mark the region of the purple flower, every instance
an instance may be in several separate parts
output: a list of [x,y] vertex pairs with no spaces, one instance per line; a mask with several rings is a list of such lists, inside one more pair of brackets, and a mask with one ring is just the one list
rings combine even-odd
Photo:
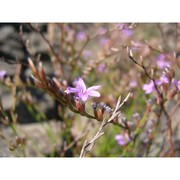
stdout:
[[128,29],[127,25],[123,23],[119,23],[117,27],[118,29],[122,30],[122,32],[123,36],[128,37],[132,36],[134,32],[132,31],[134,30]]
[[165,55],[162,55],[162,54],[158,56],[156,60],[157,66],[161,69],[165,68],[167,66],[171,64],[165,60]]
[[97,68],[98,72],[102,73],[105,69],[106,68],[106,64],[104,62],[103,64],[99,64],[99,66]]
[[158,85],[167,84],[169,83],[169,79],[167,75],[165,74],[163,74],[160,78],[160,79],[156,81],[157,86]]
[[86,40],[87,38],[87,34],[85,32],[81,31],[82,32],[78,32],[76,36],[77,40],[82,41]]
[[178,80],[176,84],[177,87],[180,92],[180,80]]
[[74,93],[76,98],[82,100],[83,102],[88,101],[86,100],[90,97],[88,96],[96,97],[100,97],[100,93],[95,90],[97,90],[101,88],[101,86],[100,85],[96,86],[91,86],[93,87],[86,88],[86,86],[82,78],[77,78],[79,79],[75,80],[74,84],[75,88],[71,87],[68,87],[65,91],[67,94]]
[[180,91],[180,80],[178,80],[172,79],[171,82],[171,87],[173,87],[177,88],[178,91]]
[[118,29],[124,29],[126,26],[126,24],[122,23],[118,23],[117,26]]
[[0,80],[2,80],[6,74],[6,72],[7,71],[3,70],[1,71],[0,72]]
[[134,30],[124,30],[122,31],[123,35],[123,36],[128,37],[132,36],[134,32],[132,31]]
[[155,86],[153,81],[151,79],[150,83],[146,84],[143,85],[143,89],[147,95],[148,94],[149,94],[153,92],[154,90],[155,92]]
[[136,80],[132,80],[129,82],[129,86],[133,88],[136,87],[138,86],[136,85],[138,85]]
[[99,42],[101,46],[105,46],[108,45],[109,41],[109,39],[107,38],[101,38]]
[[87,58],[91,57],[92,53],[90,50],[84,50],[82,53],[85,58]]
[[130,136],[126,133],[124,134],[119,134],[115,136],[115,139],[119,145],[123,146],[130,142],[132,140],[128,137]]

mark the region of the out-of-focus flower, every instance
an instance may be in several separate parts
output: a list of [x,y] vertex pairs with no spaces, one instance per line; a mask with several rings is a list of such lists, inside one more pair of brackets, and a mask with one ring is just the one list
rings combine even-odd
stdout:
[[133,35],[134,31],[132,29],[128,29],[127,25],[123,23],[119,23],[117,27],[117,28],[123,30],[121,31],[123,36],[127,37],[131,37]]
[[0,72],[0,80],[2,80],[6,74],[6,72],[7,71],[3,70],[1,71]]
[[142,57],[145,57],[151,53],[149,52],[151,52],[149,47],[147,47],[149,46],[140,42],[136,42],[132,41],[131,42],[132,45],[130,49],[135,52],[141,53]]
[[136,80],[132,80],[129,82],[129,86],[132,88],[137,87],[137,85],[138,85]]
[[126,133],[124,134],[119,134],[115,136],[115,139],[119,145],[123,146],[130,142],[132,140],[128,137],[130,136]]
[[118,23],[117,26],[118,29],[122,29],[126,27],[126,24],[122,23]]
[[98,34],[101,35],[105,34],[107,32],[107,28],[103,27],[100,27],[98,30]]
[[102,73],[105,69],[106,68],[106,64],[104,62],[103,64],[99,64],[97,68],[98,72]]
[[160,78],[155,81],[155,83],[154,85],[154,83],[151,79],[150,83],[146,84],[143,85],[143,89],[147,95],[148,94],[149,94],[153,92],[154,91],[156,91],[155,84],[156,86],[164,87],[172,89],[176,89],[177,92],[177,90],[180,91],[180,80],[170,79],[167,74],[163,73]]
[[91,57],[92,53],[90,50],[84,50],[82,53],[82,55],[86,58],[87,58]]
[[171,82],[171,87],[175,87],[179,92],[180,90],[180,80],[178,80],[172,79]]
[[79,99],[83,101],[84,102],[86,102],[89,97],[89,96],[96,97],[100,97],[100,93],[95,90],[97,90],[101,88],[101,86],[100,85],[96,86],[91,86],[93,87],[86,88],[86,86],[82,78],[77,78],[79,79],[75,80],[74,85],[76,87],[72,88],[74,87],[68,87],[65,91],[67,94],[74,93],[77,100],[78,99]]
[[150,83],[146,84],[143,85],[143,89],[147,95],[148,94],[149,94],[153,92],[154,90],[155,92],[155,86],[153,81],[151,79]]
[[180,80],[178,80],[176,84],[177,87],[180,92]]
[[171,81],[167,74],[163,73],[160,78],[155,81],[155,84],[154,83],[151,79],[150,83],[146,84],[143,85],[143,89],[147,95],[148,94],[149,94],[153,92],[154,91],[156,91],[155,85],[157,86],[168,88],[172,89],[176,89],[176,90],[180,91],[180,80],[171,79]]
[[165,55],[161,54],[162,55],[159,55],[156,59],[157,66],[161,69],[165,68],[166,67],[171,64],[167,61],[164,59],[166,58]]
[[162,76],[157,80],[156,81],[157,86],[158,85],[167,84],[169,83],[169,79],[167,75],[166,74],[162,74]]
[[85,41],[87,38],[87,34],[83,31],[79,31],[81,32],[78,32],[76,36],[77,40],[81,41]]
[[99,42],[101,46],[105,46],[108,45],[109,41],[109,39],[107,38],[101,38]]
[[122,31],[123,35],[123,36],[130,37],[132,36],[134,32],[132,31],[134,30],[124,30]]

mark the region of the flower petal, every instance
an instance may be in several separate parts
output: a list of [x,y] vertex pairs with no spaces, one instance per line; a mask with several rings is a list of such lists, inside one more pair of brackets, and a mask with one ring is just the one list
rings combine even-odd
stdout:
[[128,137],[130,136],[126,133],[124,134],[119,134],[115,136],[115,139],[119,145],[123,146],[130,142],[132,140]]
[[178,80],[178,82],[176,84],[179,91],[180,91],[180,80]]
[[75,87],[82,90],[84,93],[86,90],[86,86],[82,78],[77,78],[74,83]]
[[81,100],[85,102],[85,100],[86,102],[88,98],[88,94],[86,93],[78,92],[76,95],[77,97],[81,99]]
[[158,80],[155,81],[156,85],[160,86],[161,85],[164,83],[162,81],[158,79]]
[[124,140],[124,139],[123,135],[119,134],[115,136],[115,139],[118,141]]
[[99,85],[97,86],[93,86],[87,89],[86,93],[90,96],[96,97],[100,97],[100,93],[94,90],[97,90],[101,88],[101,86]]
[[121,141],[117,141],[119,145],[123,146],[127,144],[126,143],[124,140],[119,140]]
[[124,146],[126,143],[123,135],[121,134],[118,135],[117,136],[116,134],[115,139],[119,145]]
[[143,85],[143,90],[144,90],[146,94],[150,94],[151,93],[155,90],[154,83],[151,79],[150,83],[146,84]]
[[73,93],[78,93],[79,91],[79,89],[70,87],[69,87],[64,91],[68,94]]
[[7,71],[3,70],[1,71],[0,72],[0,79],[3,79],[6,74],[6,72]]
[[100,97],[100,93],[96,91],[87,91],[87,93],[89,96],[96,97]]
[[101,88],[101,86],[99,85],[97,86],[93,86],[88,88],[87,90],[88,92],[91,91],[97,90]]

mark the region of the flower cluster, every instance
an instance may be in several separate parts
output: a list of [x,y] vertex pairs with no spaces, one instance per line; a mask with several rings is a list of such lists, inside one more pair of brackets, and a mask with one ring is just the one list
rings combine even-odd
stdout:
[[162,76],[158,79],[156,81],[150,80],[150,82],[146,84],[143,85],[143,89],[147,95],[148,94],[149,94],[156,91],[155,85],[156,83],[156,86],[162,86],[166,84],[169,84],[171,88],[172,87],[175,87],[179,92],[180,90],[180,80],[176,80],[174,79],[170,80],[168,76],[166,74],[162,74]]

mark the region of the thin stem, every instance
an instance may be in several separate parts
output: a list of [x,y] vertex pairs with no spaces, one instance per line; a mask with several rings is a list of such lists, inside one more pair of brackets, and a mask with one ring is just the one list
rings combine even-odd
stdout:
[[92,149],[95,143],[100,137],[104,135],[104,128],[116,118],[118,117],[121,112],[120,109],[125,103],[129,98],[131,94],[130,92],[122,102],[121,104],[121,97],[119,97],[114,111],[113,112],[111,116],[108,120],[104,119],[103,120],[99,129],[93,138],[88,142],[87,140],[85,141],[81,150],[81,152],[80,157],[84,157],[88,151],[89,152]]
[[165,101],[164,96],[163,98],[163,93],[160,92],[157,86],[154,78],[150,76],[145,67],[143,63],[141,64],[135,60],[131,51],[128,47],[127,49],[129,57],[132,61],[143,69],[146,75],[149,79],[153,81],[156,91],[158,94],[158,95],[161,99],[160,104],[161,108],[165,115],[167,120],[168,126],[168,139],[171,150],[171,155],[174,156],[175,156],[175,154],[173,142],[172,137],[173,135],[172,130],[171,119],[169,115],[165,109],[164,105]]
[[172,128],[171,119],[164,106],[164,104],[162,104],[162,109],[167,119],[168,127],[168,140],[170,145],[171,151],[171,156],[175,157],[175,153],[174,148],[172,137],[173,135]]

